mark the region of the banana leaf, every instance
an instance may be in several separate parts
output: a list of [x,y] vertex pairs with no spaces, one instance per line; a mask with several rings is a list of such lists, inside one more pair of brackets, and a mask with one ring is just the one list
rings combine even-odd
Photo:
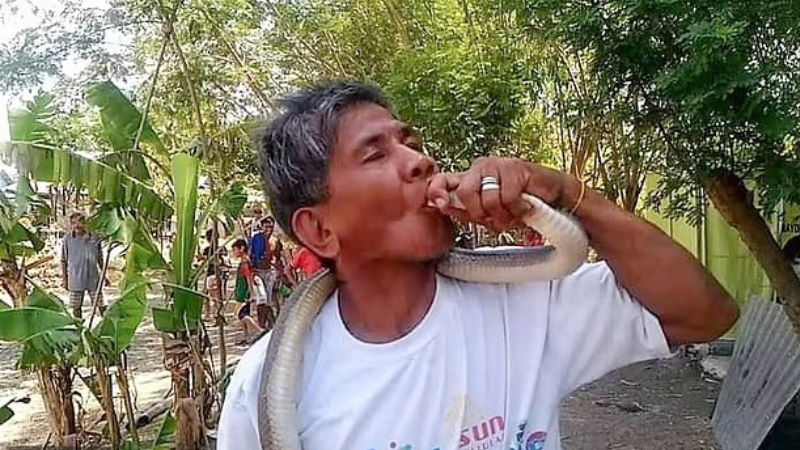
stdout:
[[23,307],[21,308],[0,310],[0,341],[22,342],[46,331],[62,328],[76,324],[76,320],[65,314],[42,308]]
[[171,412],[168,412],[164,419],[151,448],[151,450],[171,450],[175,445],[175,434],[176,422]]
[[131,342],[136,330],[140,324],[146,312],[146,290],[147,282],[142,279],[135,283],[127,283],[125,290],[116,301],[111,304],[98,324],[93,331],[95,337],[101,341],[111,353],[112,357],[110,360],[116,360],[115,356],[127,349]]
[[57,297],[41,288],[37,283],[31,283],[33,287],[25,302],[26,306],[33,308],[45,309],[61,313],[67,314],[67,311],[62,301]]
[[173,308],[165,308],[153,306],[151,309],[153,317],[153,324],[156,329],[161,332],[168,332],[173,333],[181,331],[184,328],[177,322],[175,313]]
[[44,248],[44,241],[34,232],[29,229],[23,224],[18,221],[4,237],[6,243],[13,244],[27,243],[36,253]]
[[69,184],[79,188],[85,188],[88,192],[89,196],[99,201],[137,211],[139,215],[160,220],[172,214],[172,207],[148,186],[137,180],[99,161],[93,160],[72,152],[66,151],[44,144],[35,144],[15,141],[4,150],[3,157],[6,162],[15,164],[21,174],[28,174],[36,180],[60,184]]
[[[197,208],[199,159],[180,153],[173,156],[172,160],[171,169],[175,194],[176,220],[177,230],[172,250],[172,257],[173,275],[175,284],[188,288],[192,279],[192,267],[197,244],[197,235],[195,225]],[[197,296],[182,290],[175,290],[173,299],[176,316],[180,323],[184,323],[184,317],[190,328],[194,327],[199,319],[202,311],[202,302]]]
[[141,273],[146,270],[159,270],[168,269],[169,265],[164,259],[162,254],[152,236],[149,232],[146,224],[141,221],[127,216],[125,223],[125,228],[130,237],[128,242],[132,247],[133,255],[130,259],[126,261],[126,270],[130,272]]
[[20,221],[11,224],[11,228],[6,233],[0,228],[0,259],[11,260],[21,256],[32,256],[41,250],[44,246],[43,240],[34,232],[25,227]]
[[236,219],[240,217],[244,210],[248,197],[243,184],[241,183],[235,183],[224,193],[220,197],[220,203],[222,207],[222,211],[225,216],[234,219]]
[[151,180],[151,175],[142,155],[134,152],[120,151],[103,155],[98,159],[100,161],[132,177],[141,181],[146,182]]
[[89,220],[87,224],[89,230],[96,235],[101,236],[105,242],[117,242],[124,243],[125,239],[123,226],[125,221],[125,214],[124,210],[113,205],[107,204],[101,204],[97,209],[95,213]]
[[31,369],[45,366],[61,364],[68,362],[76,362],[82,351],[82,342],[80,336],[80,328],[60,328],[46,331],[32,337],[23,343],[23,349],[17,364],[18,369]]
[[[101,122],[104,134],[115,150],[126,150],[133,149],[134,141],[142,119],[142,115],[139,111],[121,91],[110,80],[90,86],[87,91],[87,102],[100,108]],[[141,143],[147,143],[163,154],[167,154],[167,150],[158,136],[148,122],[145,120],[140,139]]]
[[25,109],[14,109],[10,110],[8,116],[11,140],[41,143],[48,142],[48,138],[51,128],[47,123],[54,114],[54,108],[53,104],[54,96],[50,94],[43,94],[35,96],[32,101],[27,103]]

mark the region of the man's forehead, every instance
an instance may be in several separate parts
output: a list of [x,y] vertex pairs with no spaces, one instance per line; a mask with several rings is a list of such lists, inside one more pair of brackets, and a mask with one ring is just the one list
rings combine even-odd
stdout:
[[407,126],[399,120],[387,109],[379,105],[371,103],[362,103],[350,107],[342,116],[339,122],[336,130],[337,144],[341,144],[344,146],[351,146],[382,132],[387,128],[402,128]]

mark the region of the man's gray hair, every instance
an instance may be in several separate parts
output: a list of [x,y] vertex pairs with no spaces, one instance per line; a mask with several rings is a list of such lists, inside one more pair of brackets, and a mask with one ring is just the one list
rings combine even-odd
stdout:
[[374,86],[352,81],[339,81],[299,91],[281,100],[282,111],[266,125],[258,140],[258,149],[265,190],[272,212],[281,228],[295,241],[299,241],[291,224],[293,213],[301,208],[321,203],[327,198],[327,181],[331,152],[335,145],[335,134],[339,120],[349,107],[362,103],[373,103],[391,110],[391,105],[381,90]]

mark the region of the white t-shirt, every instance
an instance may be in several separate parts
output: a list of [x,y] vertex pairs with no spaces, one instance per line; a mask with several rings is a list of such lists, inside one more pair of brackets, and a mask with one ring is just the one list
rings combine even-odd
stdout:
[[[304,352],[304,368],[298,408],[299,430],[304,450],[559,450],[559,402],[574,389],[614,369],[638,361],[669,356],[670,351],[658,320],[617,284],[606,263],[586,264],[573,274],[558,281],[506,285],[470,284],[438,276],[434,300],[424,319],[406,336],[386,344],[367,344],[349,334],[341,319],[336,292],[327,302],[309,332]],[[269,340],[266,336],[246,352],[230,382],[219,427],[218,450],[259,449],[257,406],[261,371]]]

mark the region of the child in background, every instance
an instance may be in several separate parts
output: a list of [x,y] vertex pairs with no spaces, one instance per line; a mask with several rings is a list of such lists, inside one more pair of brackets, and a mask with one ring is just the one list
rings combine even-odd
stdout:
[[249,260],[248,253],[248,245],[244,239],[238,239],[233,243],[232,250],[233,256],[240,260],[236,275],[234,294],[234,300],[243,304],[238,309],[237,316],[245,334],[245,340],[238,343],[240,345],[248,342],[252,342],[259,337],[263,330],[253,318],[251,311],[252,300],[251,293],[255,293],[254,282],[254,272]]

